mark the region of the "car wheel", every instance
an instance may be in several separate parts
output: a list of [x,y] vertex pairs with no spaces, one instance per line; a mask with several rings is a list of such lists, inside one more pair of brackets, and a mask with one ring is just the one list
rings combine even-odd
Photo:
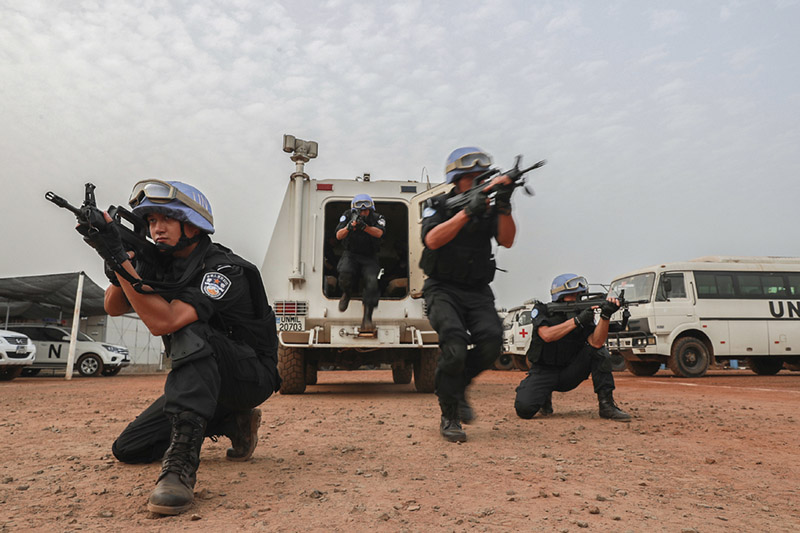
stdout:
[[634,361],[626,360],[625,365],[629,372],[637,376],[651,376],[657,373],[662,363],[657,362],[641,361]]
[[24,368],[21,375],[24,377],[32,377],[37,375],[41,372],[41,368]]
[[92,353],[88,353],[83,355],[78,359],[77,364],[78,371],[82,376],[89,377],[95,377],[100,375],[103,371],[103,364],[101,358],[97,355]]
[[509,353],[503,353],[494,361],[494,368],[498,370],[512,370],[515,366],[514,362],[513,355]]
[[752,371],[758,375],[776,375],[783,367],[783,360],[779,358],[777,359],[769,357],[752,357],[747,359],[747,364]]
[[668,363],[670,369],[676,376],[691,378],[704,376],[707,371],[710,363],[709,353],[705,344],[697,338],[691,337],[684,337],[679,339],[673,344],[671,354]]
[[24,367],[18,366],[0,366],[0,381],[10,381],[20,376]]
[[280,388],[280,394],[301,394],[306,390],[305,369],[305,363],[304,350],[300,348],[292,348],[279,346],[278,351],[278,371],[282,381]]

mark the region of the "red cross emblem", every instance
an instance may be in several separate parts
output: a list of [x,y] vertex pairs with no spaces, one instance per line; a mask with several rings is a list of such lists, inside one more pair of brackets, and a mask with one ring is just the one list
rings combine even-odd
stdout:
[[524,339],[528,333],[527,332],[526,330],[522,329],[520,332],[520,334],[523,338]]

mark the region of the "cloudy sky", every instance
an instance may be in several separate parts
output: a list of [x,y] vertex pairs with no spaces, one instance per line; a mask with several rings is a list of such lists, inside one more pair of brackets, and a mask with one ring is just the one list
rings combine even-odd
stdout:
[[313,178],[349,178],[369,171],[375,179],[418,179],[427,171],[432,181],[442,181],[445,156],[456,147],[475,144],[492,153],[500,166],[509,166],[518,153],[529,163],[546,158],[549,164],[533,174],[534,198],[515,195],[515,215],[519,228],[516,246],[499,250],[498,305],[512,306],[529,297],[547,298],[550,279],[571,270],[600,283],[638,267],[708,255],[799,255],[797,202],[800,196],[800,2],[793,0],[547,2],[518,0],[394,2],[285,0],[107,1],[0,0],[0,165],[4,250],[0,257],[0,277],[84,270],[104,287],[101,263],[72,230],[73,218],[42,199],[49,189],[80,203],[84,182],[94,181],[101,206],[124,203],[135,180],[154,176],[191,182],[210,196],[218,230],[215,238],[260,266],[293,165],[280,149],[284,132],[320,142],[319,157],[306,168]]

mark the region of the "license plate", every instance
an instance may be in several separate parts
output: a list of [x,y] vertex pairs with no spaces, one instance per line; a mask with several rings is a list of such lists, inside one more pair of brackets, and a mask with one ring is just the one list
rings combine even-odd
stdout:
[[304,317],[292,316],[276,316],[276,322],[278,331],[305,331]]
[[27,352],[27,347],[25,346],[17,346],[16,349],[16,353],[19,354],[23,354]]

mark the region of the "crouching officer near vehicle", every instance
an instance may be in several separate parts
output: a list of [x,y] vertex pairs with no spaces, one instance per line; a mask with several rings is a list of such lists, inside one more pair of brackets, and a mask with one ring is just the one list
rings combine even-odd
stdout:
[[[109,224],[85,238],[108,263],[109,258],[128,275],[115,274],[105,296],[105,310],[114,317],[134,310],[153,335],[161,336],[173,366],[167,377],[163,395],[128,425],[113,444],[112,451],[119,460],[128,463],[145,463],[163,459],[162,469],[148,503],[149,511],[167,515],[179,514],[191,506],[203,437],[228,436],[233,446],[227,450],[227,460],[242,461],[250,458],[256,446],[261,415],[257,407],[279,388],[280,379],[277,373],[277,339],[274,316],[256,267],[210,239],[214,229],[210,203],[195,187],[176,181],[145,180],[135,185],[130,200],[133,213],[145,219],[150,235],[160,252],[158,265],[133,265],[122,246],[116,226]],[[163,289],[156,291],[142,283],[141,276],[157,285]]]
[[[596,323],[595,308],[587,308],[579,312],[548,313],[547,305],[537,301],[531,313],[533,332],[527,356],[531,363],[531,370],[516,390],[515,409],[519,417],[530,420],[538,411],[545,415],[553,414],[552,391],[566,392],[574,389],[591,375],[595,392],[598,396],[600,417],[620,421],[630,421],[631,416],[618,408],[613,397],[614,383],[611,358],[605,344],[609,330],[610,317],[620,306],[619,300],[609,295],[599,308],[600,314]],[[573,274],[563,274],[552,280],[551,291],[553,302],[571,302],[588,292],[588,284],[584,278]]]
[[[511,248],[516,234],[516,227],[511,212],[511,188],[498,191],[494,206],[490,207],[485,195],[478,195],[464,208],[450,214],[446,208],[447,199],[469,190],[477,176],[488,169],[492,162],[491,156],[476,147],[463,147],[452,152],[446,162],[446,182],[455,184],[451,192],[431,199],[423,212],[421,235],[424,245],[420,266],[428,277],[422,287],[430,322],[438,334],[441,352],[435,376],[436,392],[441,410],[440,432],[445,439],[454,442],[462,442],[467,439],[461,423],[469,423],[476,417],[466,398],[466,390],[472,379],[484,370],[492,366],[502,350],[502,325],[494,304],[494,295],[488,283],[493,280],[496,268],[492,250],[492,238],[501,246]],[[510,184],[509,177],[502,175],[494,178],[487,191],[500,184]]]
[[338,264],[339,282],[343,292],[337,309],[343,313],[347,308],[357,281],[360,276],[362,289],[363,317],[360,331],[369,332],[374,330],[372,319],[373,311],[378,304],[379,296],[378,281],[379,265],[377,256],[386,227],[385,218],[376,212],[372,198],[366,194],[360,194],[355,196],[351,202],[351,208],[343,213],[336,228],[336,238],[343,242],[344,252]]

